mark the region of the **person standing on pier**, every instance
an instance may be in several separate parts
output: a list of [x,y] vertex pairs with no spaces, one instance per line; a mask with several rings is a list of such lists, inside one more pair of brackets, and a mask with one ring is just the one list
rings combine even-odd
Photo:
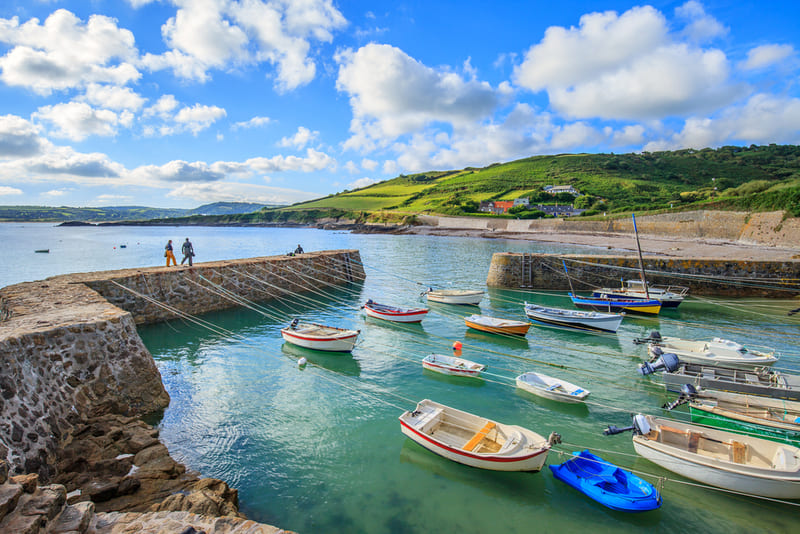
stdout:
[[188,237],[187,237],[185,241],[182,246],[182,252],[184,256],[181,262],[182,266],[187,259],[190,267],[194,264],[192,259],[195,254],[193,250],[193,246]]
[[172,240],[168,240],[167,244],[165,247],[165,251],[164,256],[166,259],[166,266],[169,267],[170,265],[170,259],[175,267],[177,264],[176,259],[173,251]]

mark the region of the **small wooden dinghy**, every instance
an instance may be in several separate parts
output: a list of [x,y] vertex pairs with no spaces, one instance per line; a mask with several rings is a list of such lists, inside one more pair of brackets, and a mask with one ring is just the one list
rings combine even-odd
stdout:
[[748,349],[736,342],[720,338],[714,338],[709,341],[701,340],[697,341],[665,336],[663,337],[657,332],[651,332],[650,337],[638,341],[648,342],[648,351],[652,358],[657,358],[665,353],[673,353],[683,362],[694,363],[709,366],[718,366],[730,368],[747,369],[772,365],[780,359],[773,352],[767,353]]
[[530,327],[530,323],[526,321],[520,321],[504,319],[475,314],[465,317],[465,324],[470,328],[489,333],[525,336]]
[[566,381],[539,373],[533,372],[526,372],[516,378],[516,383],[517,387],[538,396],[552,400],[569,403],[582,403],[591,392],[576,385]]
[[422,364],[423,368],[440,373],[455,376],[478,377],[488,366],[460,358],[439,354],[431,354],[422,359]]
[[288,342],[303,347],[316,350],[340,352],[351,352],[361,330],[351,330],[321,325],[316,323],[300,322],[295,318],[291,324],[281,330],[282,337]]
[[554,432],[547,439],[535,432],[519,426],[500,423],[426,399],[419,402],[415,410],[403,413],[399,418],[403,434],[430,451],[452,461],[478,468],[502,471],[539,471],[543,466],[552,444],[560,442],[560,436]]
[[386,320],[396,322],[410,323],[419,322],[425,317],[429,310],[425,308],[402,308],[381,304],[374,302],[370,299],[365,304],[363,308],[367,316]]
[[755,496],[783,499],[800,499],[800,449],[789,445],[754,437],[672,420],[639,414],[634,417],[633,425],[625,428],[610,427],[603,433],[611,435],[630,430],[634,431],[633,442],[635,451],[645,458],[669,470],[691,479],[714,486]]
[[555,478],[564,482],[598,502],[612,509],[627,512],[642,512],[659,508],[662,502],[660,493],[654,486],[634,474],[606,461],[588,451],[572,452],[573,458],[561,464],[549,466]]
[[525,314],[536,323],[548,325],[587,331],[593,331],[616,332],[625,316],[624,314],[603,313],[592,311],[575,310],[541,306],[525,302]]
[[482,299],[484,294],[483,290],[437,290],[429,289],[424,293],[429,301],[449,304],[468,305],[478,305]]

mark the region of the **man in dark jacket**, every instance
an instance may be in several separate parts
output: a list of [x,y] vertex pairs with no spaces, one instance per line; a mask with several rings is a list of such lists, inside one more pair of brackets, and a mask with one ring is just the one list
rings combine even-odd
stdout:
[[193,246],[188,237],[187,237],[185,241],[182,245],[182,252],[184,256],[181,262],[182,266],[187,259],[190,267],[194,264],[192,259],[195,254],[193,250]]

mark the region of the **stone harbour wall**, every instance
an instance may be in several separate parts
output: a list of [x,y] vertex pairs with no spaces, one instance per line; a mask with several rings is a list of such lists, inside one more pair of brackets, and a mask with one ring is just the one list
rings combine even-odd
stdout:
[[44,483],[62,483],[69,493],[68,504],[89,500],[102,512],[187,511],[216,516],[238,516],[238,495],[222,481],[201,478],[173,460],[153,429],[138,418],[164,409],[170,400],[151,354],[138,336],[136,325],[240,306],[243,300],[261,301],[365,278],[358,251],[347,250],[197,264],[193,267],[158,267],[57,276],[42,281],[22,283],[0,289],[0,460],[11,476],[35,476]]
[[[776,261],[741,261],[695,258],[670,258],[645,256],[643,260],[648,282],[657,285],[676,285],[689,287],[690,294],[701,295],[790,298],[800,294],[800,260]],[[514,288],[525,288],[568,291],[570,287],[562,265],[564,259],[575,291],[584,291],[596,287],[619,287],[621,279],[638,279],[640,270],[638,256],[566,255],[506,253],[495,253],[492,258],[486,282],[489,287]]]

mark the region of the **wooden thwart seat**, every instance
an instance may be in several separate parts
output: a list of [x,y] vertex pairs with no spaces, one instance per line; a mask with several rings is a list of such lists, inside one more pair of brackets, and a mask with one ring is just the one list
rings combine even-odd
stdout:
[[464,445],[462,449],[466,451],[473,451],[477,446],[496,425],[494,422],[489,421],[483,428],[479,431]]

